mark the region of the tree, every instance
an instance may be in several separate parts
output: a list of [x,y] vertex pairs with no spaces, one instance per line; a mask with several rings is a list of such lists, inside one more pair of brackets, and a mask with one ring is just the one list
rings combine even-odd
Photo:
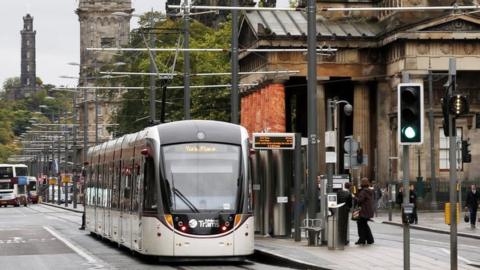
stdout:
[[[120,81],[123,86],[144,86],[145,90],[128,90],[123,95],[121,104],[114,118],[115,122],[119,124],[117,134],[131,133],[142,129],[149,125],[149,77],[131,76]],[[200,88],[191,88],[191,115],[193,119],[204,119],[228,121],[230,112],[230,89]],[[190,30],[190,48],[230,48],[231,34],[231,19],[222,24],[219,29],[212,29],[194,20],[191,21]],[[172,20],[160,21],[161,14],[155,12],[146,14],[140,21],[140,25],[144,28],[148,28],[150,15],[154,17],[156,22],[154,31],[157,37],[155,46],[165,48],[181,47],[180,39],[182,35],[181,30],[183,22]],[[191,52],[191,74],[198,73],[228,72],[230,68],[230,55],[224,52]],[[167,122],[180,120],[184,118],[183,101],[183,89],[168,89],[166,93],[166,100],[165,117]],[[174,72],[183,75],[183,53],[159,52],[156,55],[156,62],[159,72],[164,73]],[[129,63],[119,68],[126,70],[138,72],[149,72],[149,57],[147,53],[127,52],[115,60]],[[157,80],[156,103],[156,119],[160,119],[161,105],[160,101],[164,85],[175,86],[183,85],[183,76],[175,76],[170,80]],[[225,84],[230,82],[230,76],[192,76],[191,85]],[[143,30],[134,30],[131,34],[131,41],[128,47],[145,47],[145,41],[148,41],[148,34]]]

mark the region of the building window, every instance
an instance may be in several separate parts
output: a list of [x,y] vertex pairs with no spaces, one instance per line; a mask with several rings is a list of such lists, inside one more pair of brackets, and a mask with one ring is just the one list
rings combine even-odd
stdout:
[[30,72],[30,65],[27,64],[27,72]]
[[478,129],[480,129],[480,113],[476,113],[475,116],[475,120],[477,130]]
[[30,84],[30,80],[28,77],[26,80],[26,85],[29,86]]
[[[442,170],[448,170],[450,169],[449,158],[449,137],[445,137],[444,133],[443,128],[440,128],[439,133],[440,134],[439,138],[439,169]],[[462,128],[457,128],[456,131],[457,152],[456,156],[457,164],[457,169],[462,171],[461,148],[462,132]]]
[[29,50],[26,54],[26,58],[29,59],[31,54],[30,54]]
[[106,47],[107,48],[111,48],[115,46],[115,42],[114,38],[110,37],[103,37],[105,38],[101,38],[101,46],[102,48]]
[[30,40],[27,39],[26,41],[26,45],[29,46],[30,46]]

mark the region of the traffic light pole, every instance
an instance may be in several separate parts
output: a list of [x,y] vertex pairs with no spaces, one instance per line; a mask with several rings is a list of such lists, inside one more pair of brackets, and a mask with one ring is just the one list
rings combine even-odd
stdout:
[[[403,204],[409,203],[409,145],[403,145],[403,182],[402,180],[403,186]],[[404,270],[410,270],[410,233],[409,224],[408,220],[403,222],[403,252],[404,266]],[[410,81],[409,74],[405,72],[402,75],[402,83],[409,83]],[[398,108],[396,109],[400,109],[400,104],[397,104]],[[401,128],[400,126],[397,128]],[[403,210],[402,213],[403,216]]]
[[[456,128],[454,118],[455,116],[449,113],[449,144],[450,182],[450,190],[449,194],[450,200],[450,259],[451,265],[450,269],[455,270],[458,268],[457,253],[457,193],[456,166],[457,163],[456,158],[456,133],[453,132]],[[448,96],[450,97],[455,92],[456,84],[456,62],[455,58],[449,58],[449,79]]]
[[432,208],[435,210],[437,209],[436,188],[436,174],[435,157],[434,152],[435,154],[434,135],[435,135],[433,111],[433,75],[431,70],[429,70],[428,80],[429,84],[429,120],[430,142],[430,148],[431,178],[430,183],[431,181],[431,192],[432,196],[431,203]]

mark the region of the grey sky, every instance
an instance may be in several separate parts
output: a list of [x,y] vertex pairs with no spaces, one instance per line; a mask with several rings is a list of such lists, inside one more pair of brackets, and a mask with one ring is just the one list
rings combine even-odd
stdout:
[[[78,0],[0,0],[0,50],[0,85],[9,77],[20,76],[20,49],[21,39],[20,32],[23,27],[23,17],[29,12],[34,18],[34,28],[37,32],[36,37],[36,50],[37,76],[47,83],[58,85],[76,86],[76,80],[58,78],[63,75],[78,76],[78,67],[66,65],[70,62],[79,62],[79,26],[78,17],[74,12],[78,5]],[[131,0],[136,13],[140,14],[152,9],[157,10],[164,10],[166,0]],[[288,6],[288,0],[277,0],[279,6],[283,7]],[[135,22],[132,18],[132,29],[136,26]]]

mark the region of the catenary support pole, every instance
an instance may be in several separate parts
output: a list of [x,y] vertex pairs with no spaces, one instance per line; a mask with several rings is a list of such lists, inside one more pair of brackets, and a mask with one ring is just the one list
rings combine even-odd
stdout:
[[[231,79],[232,90],[231,95],[231,122],[235,124],[239,124],[239,103],[238,80],[238,29],[238,15],[239,11],[233,8],[232,13],[232,35],[231,40],[232,38],[231,68],[232,72]],[[239,5],[239,0],[232,0],[232,7],[235,7]]]
[[77,207],[77,202],[78,190],[77,183],[78,185],[77,172],[77,161],[78,163],[77,154],[77,123],[78,125],[77,118],[77,105],[76,100],[77,94],[75,91],[73,94],[73,119],[75,124],[73,126],[73,136],[72,155],[72,159],[73,167],[72,171],[73,177],[73,200],[72,198],[73,208],[76,209]]
[[[190,55],[189,51],[184,51],[184,119],[188,121],[191,117],[190,112]],[[190,22],[189,13],[190,8],[189,7],[189,0],[184,0],[184,18],[183,16],[184,22],[184,48],[187,49],[189,48],[189,26]]]
[[308,101],[307,106],[308,114],[307,118],[308,124],[308,198],[308,214],[309,218],[315,218],[318,201],[316,197],[316,192],[317,186],[316,181],[318,164],[317,163],[317,116],[316,99],[317,83],[316,48],[316,0],[308,0],[308,12],[307,16],[308,24],[308,35],[307,39],[308,43],[308,72],[307,83]]
[[[154,74],[152,73],[156,73],[155,64],[154,65],[155,57],[155,53],[154,51],[150,51],[151,56],[150,57],[150,63],[149,70],[152,75],[150,75],[150,87],[149,102],[150,122],[153,126],[156,120],[155,102],[156,96],[156,78]],[[156,36],[155,38],[154,28],[153,13],[152,11],[152,16],[150,16],[150,28],[149,36],[150,44],[150,48],[154,48],[155,46],[155,42]]]

